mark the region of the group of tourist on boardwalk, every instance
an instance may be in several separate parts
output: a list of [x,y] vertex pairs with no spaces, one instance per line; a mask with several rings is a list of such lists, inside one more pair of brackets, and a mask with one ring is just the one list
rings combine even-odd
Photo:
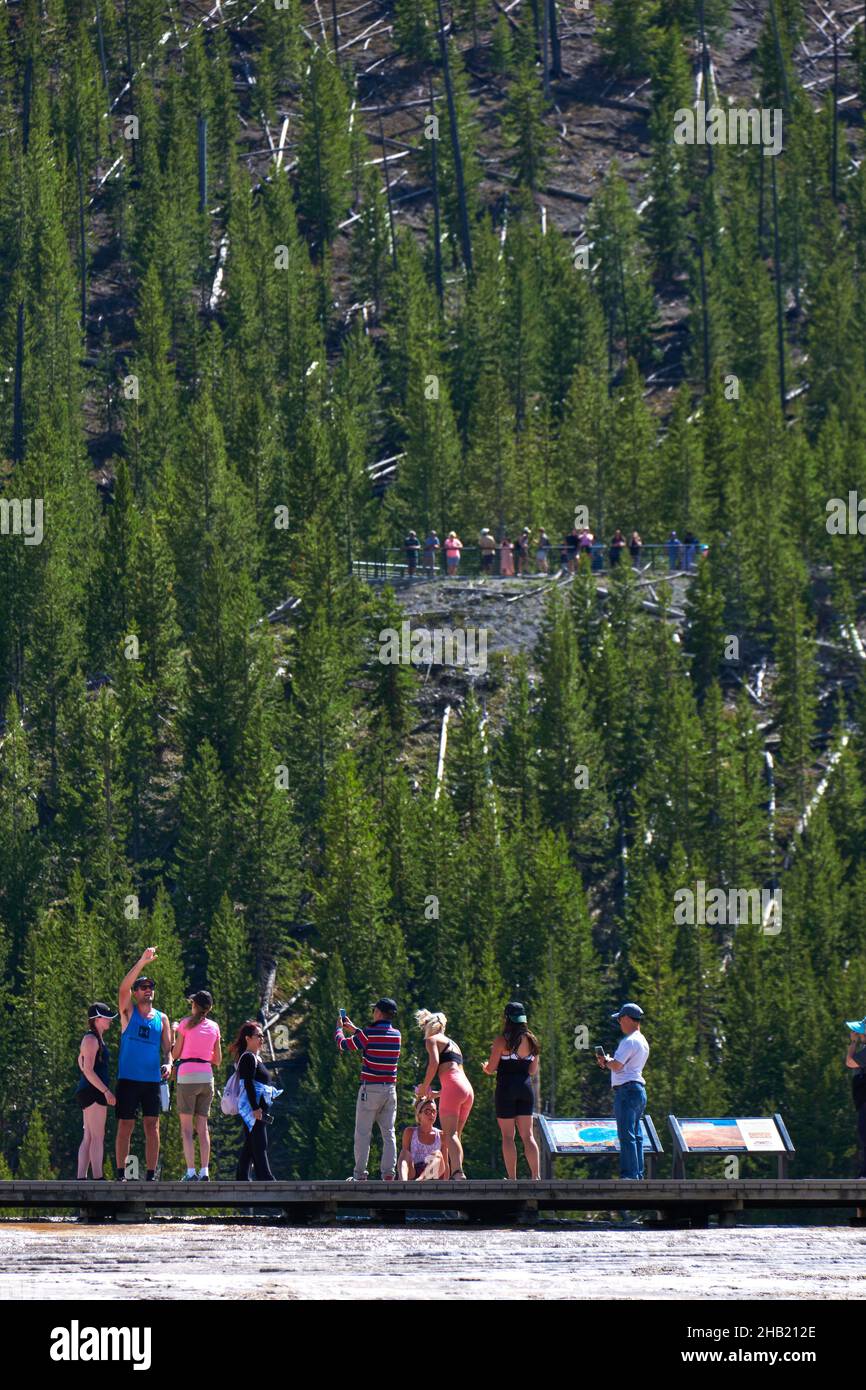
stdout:
[[[209,1181],[210,1141],[208,1117],[215,1094],[215,1070],[222,1062],[222,1033],[211,1016],[213,996],[205,989],[189,994],[190,1015],[175,1023],[155,1007],[155,979],[143,971],[157,956],[156,948],[148,947],[120,984],[117,1013],[102,1001],[91,1004],[78,1058],[80,1077],[75,1096],[83,1114],[83,1134],[78,1157],[78,1178],[103,1179],[107,1109],[116,1109],[116,1180],[126,1181],[131,1138],[139,1111],[144,1126],[146,1181],[157,1181],[160,1147],[160,1116],[168,1107],[168,1081],[176,1071],[176,1096],[186,1168],[182,1181]],[[366,1179],[372,1132],[377,1125],[382,1137],[381,1175],[384,1180],[465,1179],[463,1134],[475,1100],[459,1044],[446,1032],[447,1020],[443,1012],[417,1011],[414,1018],[423,1035],[428,1064],[423,1078],[415,1088],[414,1123],[404,1129],[399,1154],[396,1141],[398,1068],[403,1040],[394,1022],[399,1008],[395,1000],[383,996],[373,1008],[371,1024],[357,1028],[342,1009],[334,1036],[341,1053],[360,1053],[361,1070],[355,1117],[353,1182]],[[517,1135],[532,1178],[539,1178],[540,1156],[533,1128],[540,1044],[530,1029],[522,1002],[510,1001],[482,1071],[496,1080],[495,1107],[507,1177],[517,1178]],[[244,1139],[235,1175],[238,1180],[274,1181],[267,1150],[273,1103],[281,1093],[260,1057],[265,1031],[258,1021],[247,1019],[230,1045],[235,1065],[222,1094],[222,1110],[240,1117]],[[648,1049],[642,1037],[629,1045],[629,1067],[625,1069],[624,1038],[615,1056],[598,1060],[612,1071],[615,1109],[635,1176],[642,1176],[642,1157],[633,1148],[646,1098],[641,1069]],[[115,1091],[111,1089],[107,1033],[117,1016],[122,1025]],[[629,1003],[618,1014],[623,1032],[640,1034],[640,1009]],[[634,1086],[631,1106],[624,1107],[627,1086]],[[195,1166],[195,1142],[199,1145],[200,1167]]]
[[[142,970],[157,957],[157,949],[149,946],[119,986],[117,1014],[101,1001],[91,1004],[78,1058],[80,1078],[75,1096],[83,1114],[83,1134],[78,1157],[78,1177],[102,1180],[107,1108],[116,1108],[116,1177],[126,1182],[130,1142],[139,1110],[144,1128],[147,1181],[156,1181],[160,1148],[159,1115],[168,1108],[168,1082],[176,1068],[176,1096],[186,1168],[183,1181],[209,1181],[210,1140],[208,1117],[215,1093],[214,1069],[222,1063],[221,1032],[211,1015],[214,1000],[205,988],[189,994],[190,1015],[175,1023],[154,1007],[155,980]],[[395,1023],[399,1005],[385,995],[372,1008],[372,1022],[358,1028],[341,1008],[334,1035],[340,1053],[360,1053],[361,1068],[355,1113],[353,1182],[366,1180],[373,1127],[379,1128],[382,1142],[381,1175],[384,1181],[465,1180],[463,1135],[474,1105],[474,1090],[465,1072],[463,1049],[448,1031],[444,1013],[418,1010],[414,1018],[423,1035],[427,1061],[424,1077],[415,1087],[414,1123],[405,1127],[397,1152],[398,1074],[403,1039]],[[517,1178],[517,1135],[533,1180],[539,1178],[540,1156],[533,1128],[540,1049],[521,1002],[510,1000],[482,1071],[496,1080],[495,1109],[507,1178]],[[273,1104],[282,1093],[261,1058],[265,1029],[250,1018],[241,1025],[230,1047],[235,1063],[222,1095],[222,1111],[239,1116],[244,1137],[235,1171],[237,1180],[275,1181],[267,1151]],[[611,1015],[623,1035],[613,1056],[596,1046],[597,1065],[610,1072],[622,1178],[636,1180],[644,1178],[643,1117],[647,1103],[643,1072],[650,1050],[642,1031],[643,1009],[629,1001]],[[852,1077],[861,1153],[860,1177],[866,1178],[866,1018],[847,1022],[850,1040],[845,1063]],[[106,1033],[119,1015],[122,1025],[115,1091],[111,1087]],[[200,1167],[195,1166],[195,1142],[199,1145]]]

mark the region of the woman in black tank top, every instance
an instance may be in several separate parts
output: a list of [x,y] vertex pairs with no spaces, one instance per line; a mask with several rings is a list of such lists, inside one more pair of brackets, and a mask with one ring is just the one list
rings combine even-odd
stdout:
[[81,1074],[74,1098],[83,1111],[83,1137],[78,1153],[77,1177],[86,1180],[90,1168],[93,1179],[103,1180],[104,1140],[108,1105],[115,1105],[115,1098],[109,1086],[108,1050],[103,1038],[115,1016],[105,1003],[93,1003],[88,1010],[89,1029],[81,1041],[78,1058],[78,1064]]
[[485,1073],[497,1078],[495,1101],[497,1120],[502,1138],[502,1148],[507,1178],[515,1180],[517,1176],[517,1152],[515,1138],[515,1126],[520,1135],[531,1177],[537,1181],[540,1170],[540,1154],[533,1130],[533,1114],[535,1107],[535,1079],[538,1069],[539,1043],[528,1028],[523,1004],[513,1001],[506,1006],[503,1031],[493,1042],[490,1057],[482,1066]]

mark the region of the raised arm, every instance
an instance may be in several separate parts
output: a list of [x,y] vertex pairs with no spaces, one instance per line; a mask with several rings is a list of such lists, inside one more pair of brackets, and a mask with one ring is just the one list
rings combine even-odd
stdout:
[[859,1045],[863,1043],[863,1039],[858,1035],[851,1034],[851,1039],[846,1056],[845,1063],[846,1067],[851,1069],[860,1070],[859,1063],[854,1058],[854,1054]]
[[147,947],[137,962],[123,979],[119,987],[118,999],[119,1011],[126,1023],[131,1009],[131,986],[142,972],[142,967],[153,961],[157,955],[157,947]]

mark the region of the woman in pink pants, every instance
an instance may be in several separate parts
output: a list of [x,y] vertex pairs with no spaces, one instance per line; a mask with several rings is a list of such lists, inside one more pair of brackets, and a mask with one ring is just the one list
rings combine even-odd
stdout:
[[414,1015],[424,1035],[429,1064],[424,1080],[415,1090],[418,1096],[427,1096],[438,1073],[441,1089],[439,1096],[439,1119],[450,1162],[452,1179],[464,1179],[462,1133],[474,1101],[474,1091],[464,1071],[462,1054],[457,1044],[445,1035],[446,1018],[444,1014],[420,1010]]

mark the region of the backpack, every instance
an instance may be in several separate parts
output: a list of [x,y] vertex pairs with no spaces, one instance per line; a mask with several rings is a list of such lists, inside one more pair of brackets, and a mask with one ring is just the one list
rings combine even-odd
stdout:
[[221,1110],[224,1115],[239,1115],[238,1104],[241,1091],[241,1082],[238,1072],[238,1063],[227,1081],[221,1097]]

